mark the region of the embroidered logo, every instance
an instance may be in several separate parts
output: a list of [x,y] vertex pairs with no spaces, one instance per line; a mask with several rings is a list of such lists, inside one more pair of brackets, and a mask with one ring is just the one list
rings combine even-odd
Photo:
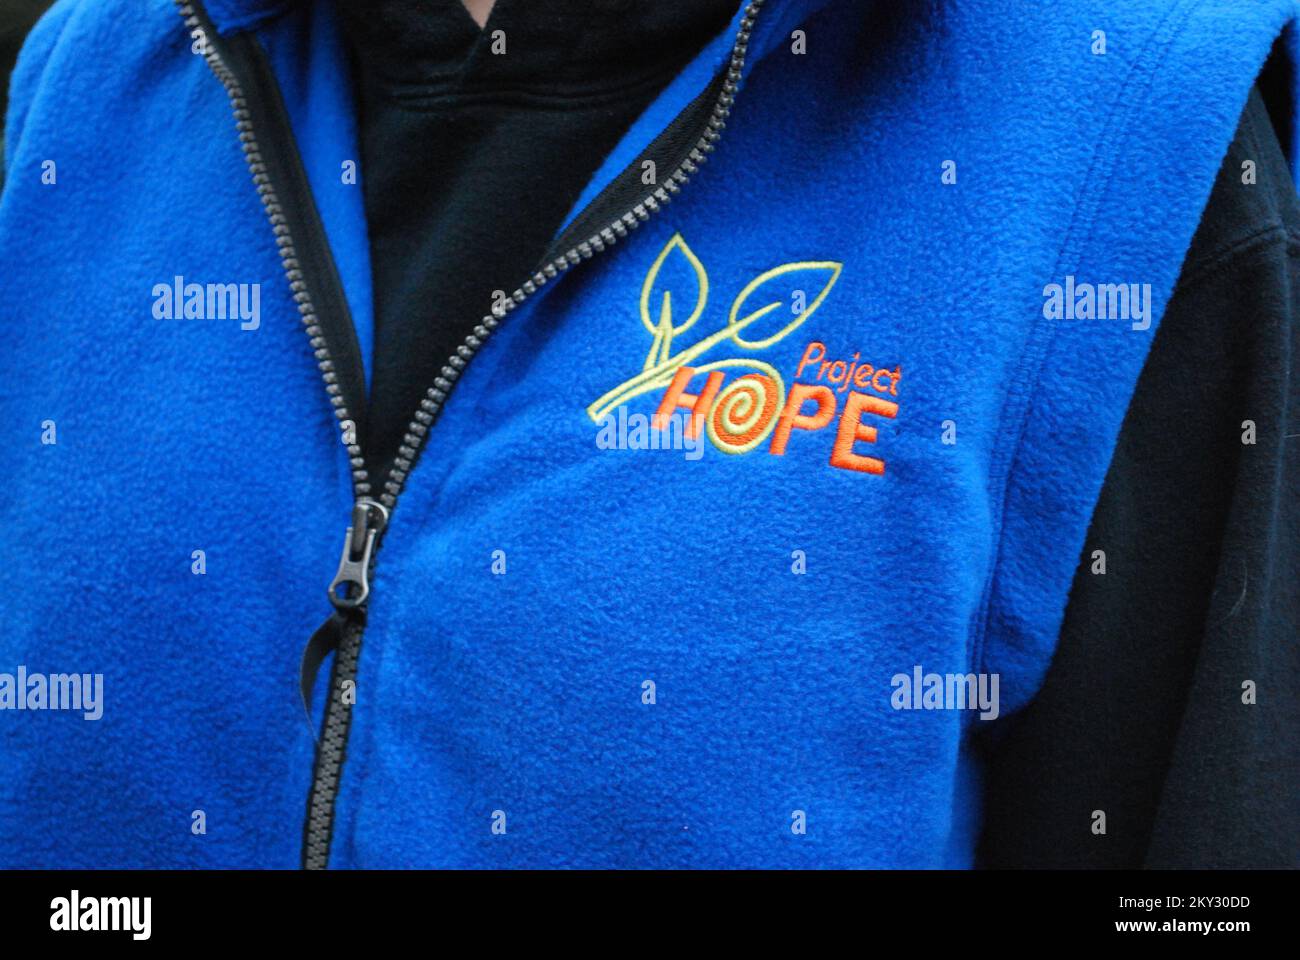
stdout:
[[[650,426],[665,431],[680,419],[672,415],[679,409],[691,411],[685,427],[687,437],[698,437],[702,429],[714,447],[727,454],[745,454],[766,443],[770,454],[784,456],[794,431],[820,431],[839,415],[828,463],[835,467],[883,475],[885,460],[855,452],[855,444],[877,442],[877,428],[864,420],[868,417],[896,418],[901,367],[877,367],[861,361],[858,351],[848,359],[828,358],[827,344],[814,340],[806,345],[788,388],[776,366],[750,355],[704,360],[726,344],[750,354],[768,349],[793,334],[822,306],[840,276],[844,264],[832,261],[790,262],[761,273],[742,288],[732,302],[724,325],[685,348],[676,345],[703,318],[710,292],[707,270],[679,233],[674,235],[652,263],[640,291],[639,313],[652,342],[639,373],[605,393],[586,409],[590,418],[599,424],[616,408],[641,395],[663,391]],[[695,297],[683,319],[665,279],[665,265],[672,262],[676,273],[694,277]],[[705,378],[695,394],[686,391],[700,377]],[[819,291],[809,301],[805,287]],[[793,292],[787,309],[784,293]],[[729,384],[728,372],[740,372]]]

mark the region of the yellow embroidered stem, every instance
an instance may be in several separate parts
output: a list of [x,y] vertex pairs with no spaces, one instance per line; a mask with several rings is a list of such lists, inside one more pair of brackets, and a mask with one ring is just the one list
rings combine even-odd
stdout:
[[671,316],[671,291],[664,291],[660,319],[658,326],[655,331],[653,342],[642,369],[649,369],[667,360],[670,355],[671,345],[674,333]]

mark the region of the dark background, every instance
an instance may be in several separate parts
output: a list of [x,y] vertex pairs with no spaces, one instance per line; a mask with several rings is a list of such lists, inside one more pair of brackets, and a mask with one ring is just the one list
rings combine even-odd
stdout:
[[[6,109],[0,113],[7,113],[9,77],[26,34],[50,4],[51,0],[5,0],[0,7],[0,105],[5,105]],[[4,130],[0,128],[0,148],[3,144]]]

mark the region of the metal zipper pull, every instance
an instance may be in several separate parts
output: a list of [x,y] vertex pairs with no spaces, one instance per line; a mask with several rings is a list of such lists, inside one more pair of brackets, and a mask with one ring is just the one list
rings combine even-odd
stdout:
[[[337,571],[329,587],[329,598],[337,609],[344,611],[353,610],[364,604],[369,594],[368,575],[376,539],[388,522],[389,512],[383,505],[367,498],[360,498],[354,504],[351,524],[347,529],[346,539]],[[350,588],[341,593],[340,587]]]
[[354,504],[351,524],[347,529],[344,546],[337,571],[329,587],[330,599],[336,610],[312,636],[303,651],[300,666],[300,690],[305,716],[310,727],[314,687],[321,664],[329,654],[337,652],[349,631],[364,625],[365,611],[361,609],[369,595],[368,577],[377,538],[388,523],[389,511],[381,504],[367,498],[360,498]]

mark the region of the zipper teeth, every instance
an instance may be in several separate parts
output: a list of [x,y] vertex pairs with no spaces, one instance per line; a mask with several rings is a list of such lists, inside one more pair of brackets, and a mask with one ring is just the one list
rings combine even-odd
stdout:
[[[535,274],[481,320],[444,365],[409,423],[378,500],[392,512],[429,432],[466,365],[489,338],[502,319],[549,282],[571,267],[613,246],[667,205],[707,160],[725,128],[741,78],[753,25],[766,0],[750,0],[741,21],[722,87],[705,130],[686,159],[673,171],[668,180],[620,217],[539,269]],[[335,366],[300,269],[295,244],[277,194],[262,158],[242,87],[213,42],[208,42],[203,57],[229,98],[245,160],[274,235],[284,271],[320,371],[347,450],[355,498],[367,496],[372,489],[359,444],[346,442],[348,423],[354,423],[339,384]],[[208,30],[189,0],[174,0],[189,32]]]
[[[308,811],[303,833],[302,867],[306,870],[323,870],[327,868],[332,837],[335,806],[351,724],[351,707],[339,701],[336,693],[331,693],[326,704],[326,712],[308,799]],[[350,624],[340,642],[331,676],[330,691],[336,691],[343,680],[356,678],[363,630],[360,625]]]
[[355,422],[347,408],[330,351],[301,271],[296,248],[281,204],[262,156],[242,86],[223,59],[213,38],[208,36],[209,26],[199,16],[190,0],[174,0],[190,35],[196,30],[202,31],[206,41],[203,55],[209,68],[223,86],[229,99],[241,147],[256,190],[272,229],[284,272],[315,357],[348,454],[355,498],[366,496],[371,488],[360,447],[356,442],[347,443],[349,424],[354,424],[352,434],[355,439]]
[[[408,427],[378,499],[391,513],[429,432],[463,370],[506,315],[562,272],[614,245],[668,204],[712,153],[733,107],[755,21],[766,0],[750,0],[740,23],[724,82],[704,131],[689,154],[667,180],[626,213],[541,268],[500,306],[484,317],[451,356],[420,405]],[[243,89],[212,42],[208,42],[203,57],[227,92],[249,170],[273,231],[285,273],[314,352],[344,441],[350,415],[298,261],[289,225],[261,155]],[[350,727],[351,710],[332,696],[327,699],[321,743],[318,748],[304,833],[303,867],[323,870],[328,864],[335,804]],[[361,627],[353,624],[338,649],[331,679],[331,690],[342,680],[355,678],[361,643]],[[371,487],[359,444],[346,443],[356,499],[369,495]],[[208,29],[189,0],[174,0],[189,32]]]
[[467,365],[505,317],[550,281],[569,268],[613,246],[670,202],[713,151],[730,114],[743,71],[748,45],[756,18],[766,0],[750,0],[740,23],[724,82],[705,130],[688,156],[672,173],[664,185],[658,187],[626,213],[542,267],[498,307],[484,317],[448,360],[426,394],[407,429],[378,499],[391,513],[431,429],[454,386]]

